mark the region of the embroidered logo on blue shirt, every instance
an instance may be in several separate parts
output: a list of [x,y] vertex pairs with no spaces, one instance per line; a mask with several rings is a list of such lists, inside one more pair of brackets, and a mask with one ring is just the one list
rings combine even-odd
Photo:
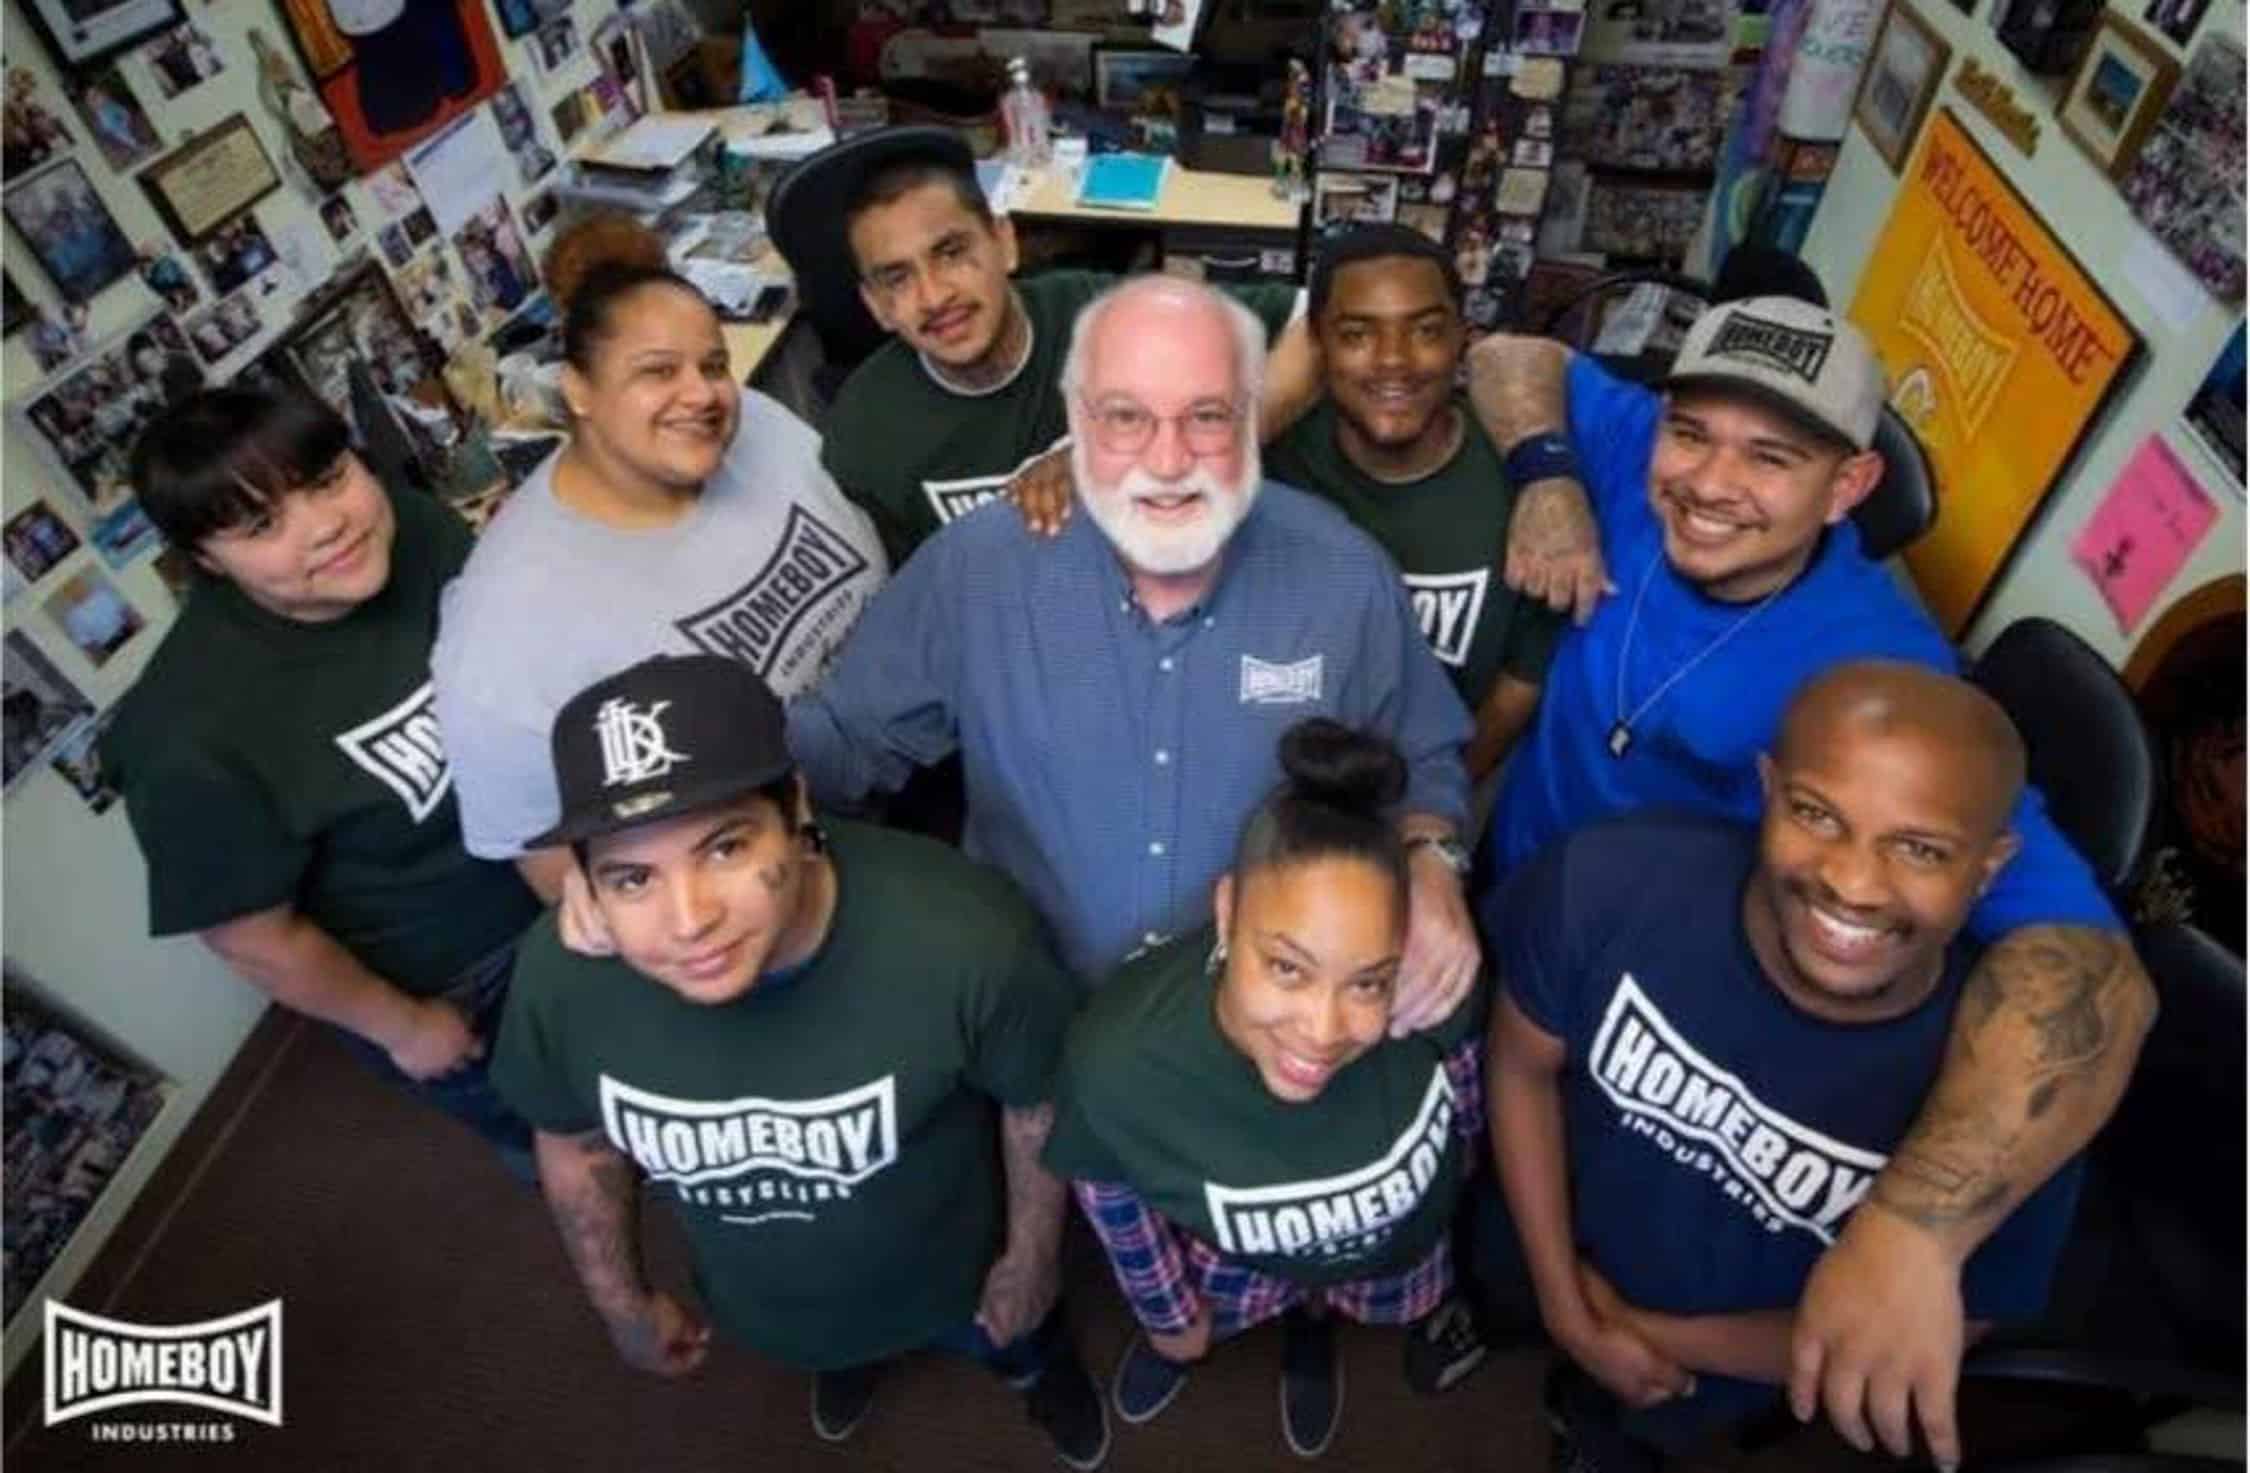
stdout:
[[1239,700],[1246,704],[1297,704],[1314,703],[1322,700],[1324,656],[1318,654],[1290,663],[1269,662],[1245,653],[1241,658]]

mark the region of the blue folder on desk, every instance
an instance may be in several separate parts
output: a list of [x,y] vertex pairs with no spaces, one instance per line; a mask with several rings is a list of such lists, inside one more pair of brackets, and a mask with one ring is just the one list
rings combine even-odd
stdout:
[[1092,156],[1087,163],[1077,196],[1077,204],[1086,207],[1151,210],[1156,207],[1171,161],[1168,156],[1133,153],[1111,153]]

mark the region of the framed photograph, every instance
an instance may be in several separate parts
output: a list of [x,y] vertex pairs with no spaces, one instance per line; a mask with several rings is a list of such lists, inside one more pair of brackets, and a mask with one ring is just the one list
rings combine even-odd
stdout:
[[90,564],[61,584],[44,602],[47,614],[93,666],[100,668],[132,639],[145,623],[135,608],[119,594],[104,572]]
[[1854,110],[1855,119],[1894,173],[1902,169],[1950,60],[1951,48],[1904,0],[1893,0],[1872,48]]
[[2127,172],[2180,74],[2179,65],[2154,38],[2112,11],[2104,11],[2101,26],[2056,110],[2061,129],[2106,175],[2119,180]]
[[22,0],[19,8],[63,72],[70,73],[84,69],[155,34],[181,23],[185,17],[181,0]]
[[26,434],[81,499],[89,519],[103,516],[130,498],[127,453],[142,426],[201,386],[205,377],[175,319],[161,311],[153,311],[132,328],[102,346],[67,373],[28,394],[14,405],[10,434]]
[[1181,87],[1196,64],[1195,56],[1167,49],[1128,46],[1096,47],[1092,54],[1094,104],[1099,108],[1118,111],[1175,113]]
[[1377,176],[1321,171],[1314,179],[1314,226],[1322,231],[1340,231],[1354,225],[1393,222],[1397,213],[1399,181],[1395,176]]
[[67,523],[54,513],[45,500],[37,500],[0,526],[0,541],[4,541],[7,559],[28,583],[36,583],[52,568],[80,547],[80,539]]
[[[0,742],[0,780],[8,786],[71,733],[94,716],[94,708],[81,691],[67,679],[21,629],[11,629],[0,642],[0,690],[4,690],[6,718],[4,742]],[[12,1229],[11,1237],[21,1239]]]
[[77,141],[28,67],[7,67],[0,92],[0,171],[13,180],[68,152]]
[[2133,213],[2221,302],[2242,300],[2245,284],[2245,135],[2244,52],[2238,40],[2211,33],[2200,42],[2181,80],[2122,178],[2122,190]]
[[147,47],[142,54],[157,82],[159,91],[164,98],[171,99],[191,90],[224,70],[224,60],[212,37],[200,26],[191,22],[170,31]]
[[24,180],[11,180],[0,200],[0,207],[64,298],[73,302],[85,302],[137,266],[137,256],[76,158],[66,158]]
[[140,178],[160,216],[179,239],[190,245],[203,243],[227,221],[278,189],[282,181],[273,161],[244,114],[237,113],[152,165]]
[[221,225],[194,253],[216,297],[225,296],[276,267],[280,258],[254,214],[246,213]]
[[66,80],[65,87],[79,115],[111,169],[127,173],[161,148],[163,143],[117,64],[112,62],[96,72],[82,73]]
[[451,409],[452,401],[441,378],[441,364],[414,324],[382,269],[369,261],[352,274],[287,337],[287,355],[310,390],[353,423],[348,373],[354,360],[367,364],[376,385],[386,394],[410,396]]
[[2237,497],[2244,495],[2246,470],[2245,445],[2245,329],[2239,322],[2184,411],[2184,418],[2198,439],[2227,470]]
[[183,331],[203,363],[210,365],[218,363],[258,336],[264,328],[251,292],[238,291],[196,315],[189,316],[182,323]]

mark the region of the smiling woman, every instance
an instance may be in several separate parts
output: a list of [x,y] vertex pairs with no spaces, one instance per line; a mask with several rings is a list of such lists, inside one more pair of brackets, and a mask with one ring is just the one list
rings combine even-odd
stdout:
[[520,860],[532,882],[552,899],[571,865],[564,849],[525,855],[527,841],[553,825],[557,803],[547,728],[572,693],[654,654],[704,653],[741,659],[786,699],[809,687],[835,652],[888,570],[875,530],[821,469],[815,434],[781,405],[738,383],[715,314],[695,287],[668,269],[662,240],[626,217],[595,216],[566,231],[547,254],[545,279],[564,309],[562,389],[572,428],[569,445],[534,472],[501,510],[447,600],[432,666],[472,854]]

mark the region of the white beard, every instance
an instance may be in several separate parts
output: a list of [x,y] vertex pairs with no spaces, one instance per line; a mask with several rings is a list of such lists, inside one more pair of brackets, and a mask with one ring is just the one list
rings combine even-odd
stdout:
[[[1127,472],[1116,485],[1102,487],[1091,473],[1083,436],[1076,436],[1071,449],[1072,470],[1084,509],[1129,567],[1145,574],[1166,578],[1192,573],[1210,566],[1253,505],[1263,477],[1258,448],[1253,442],[1244,453],[1241,482],[1231,486],[1200,466],[1177,481],[1166,482],[1139,468]],[[1147,522],[1138,504],[1140,498],[1198,495],[1202,498],[1198,516],[1180,525]]]

